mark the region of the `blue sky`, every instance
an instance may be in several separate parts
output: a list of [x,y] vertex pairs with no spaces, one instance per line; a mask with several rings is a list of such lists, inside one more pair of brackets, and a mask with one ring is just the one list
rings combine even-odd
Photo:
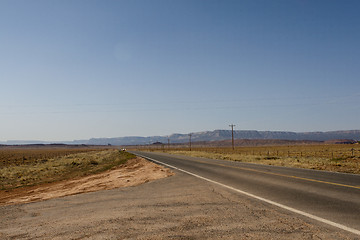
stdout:
[[145,136],[193,132],[218,129],[231,129],[227,126],[232,123],[236,125],[235,129],[298,131],[322,131],[359,129],[360,111],[360,5],[360,1],[304,0],[245,1],[183,0],[130,0],[126,1],[56,0],[51,1],[1,0],[0,5],[0,140],[69,140],[96,137]]

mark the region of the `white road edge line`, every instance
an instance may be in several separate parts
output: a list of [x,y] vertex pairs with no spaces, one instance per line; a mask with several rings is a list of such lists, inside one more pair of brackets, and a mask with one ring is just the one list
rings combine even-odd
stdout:
[[201,176],[187,171],[171,165],[162,162],[139,154],[135,154],[137,155],[144,158],[148,159],[152,161],[169,167],[185,173],[201,179],[218,185],[234,191],[248,196],[259,200],[276,206],[287,210],[307,217],[332,226],[350,232],[354,234],[360,235],[360,231],[356,229],[351,228],[341,224],[336,223],[326,219],[310,214],[276,202],[255,195],[235,188],[221,183]]

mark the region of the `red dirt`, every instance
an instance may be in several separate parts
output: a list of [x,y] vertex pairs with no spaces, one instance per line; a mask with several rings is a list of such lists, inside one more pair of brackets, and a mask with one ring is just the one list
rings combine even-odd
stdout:
[[126,164],[122,165],[118,168],[101,173],[75,179],[29,187],[20,188],[11,190],[0,190],[0,206],[5,205],[18,204],[45,200],[60,197],[77,194],[102,190],[114,189],[114,188],[134,186],[154,180],[167,177],[174,174],[170,170],[138,157],[133,159],[128,160]]

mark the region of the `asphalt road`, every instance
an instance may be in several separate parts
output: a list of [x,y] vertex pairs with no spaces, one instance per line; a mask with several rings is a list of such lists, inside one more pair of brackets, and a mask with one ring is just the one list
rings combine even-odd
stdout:
[[331,225],[356,234],[360,235],[360,175],[336,173],[283,167],[267,166],[229,161],[198,158],[160,153],[138,152],[132,152],[153,161],[170,166],[202,179],[239,192],[266,202],[289,211],[311,218],[316,221]]

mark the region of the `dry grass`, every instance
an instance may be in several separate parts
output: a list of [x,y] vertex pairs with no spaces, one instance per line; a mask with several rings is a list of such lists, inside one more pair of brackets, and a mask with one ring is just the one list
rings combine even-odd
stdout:
[[[68,149],[63,149],[63,154],[57,153],[59,156],[42,158],[44,153],[41,154],[41,149],[37,149],[37,158],[34,157],[33,161],[24,162],[24,163],[18,161],[14,163],[10,162],[6,165],[3,164],[0,168],[0,188],[4,190],[18,187],[27,186],[63,180],[72,178],[79,177],[101,172],[107,170],[124,163],[129,159],[134,157],[134,155],[114,149],[91,150],[78,153],[69,153]],[[35,156],[32,151],[30,151],[30,156]],[[48,149],[43,149],[48,155]],[[25,150],[21,153],[24,154]]]
[[99,151],[99,148],[80,147],[56,146],[58,147],[50,146],[35,147],[33,146],[2,146],[0,149],[0,168],[11,165],[14,166],[34,164],[34,163],[47,161],[49,159],[68,155],[76,153],[88,152],[93,151]]
[[234,151],[230,148],[193,148],[191,152],[187,149],[178,149],[172,150],[166,149],[162,150],[169,153],[187,155],[197,157],[238,161],[270,165],[294,167],[339,172],[360,174],[360,145],[337,145],[306,145],[284,146],[272,146],[250,147],[237,147]]

